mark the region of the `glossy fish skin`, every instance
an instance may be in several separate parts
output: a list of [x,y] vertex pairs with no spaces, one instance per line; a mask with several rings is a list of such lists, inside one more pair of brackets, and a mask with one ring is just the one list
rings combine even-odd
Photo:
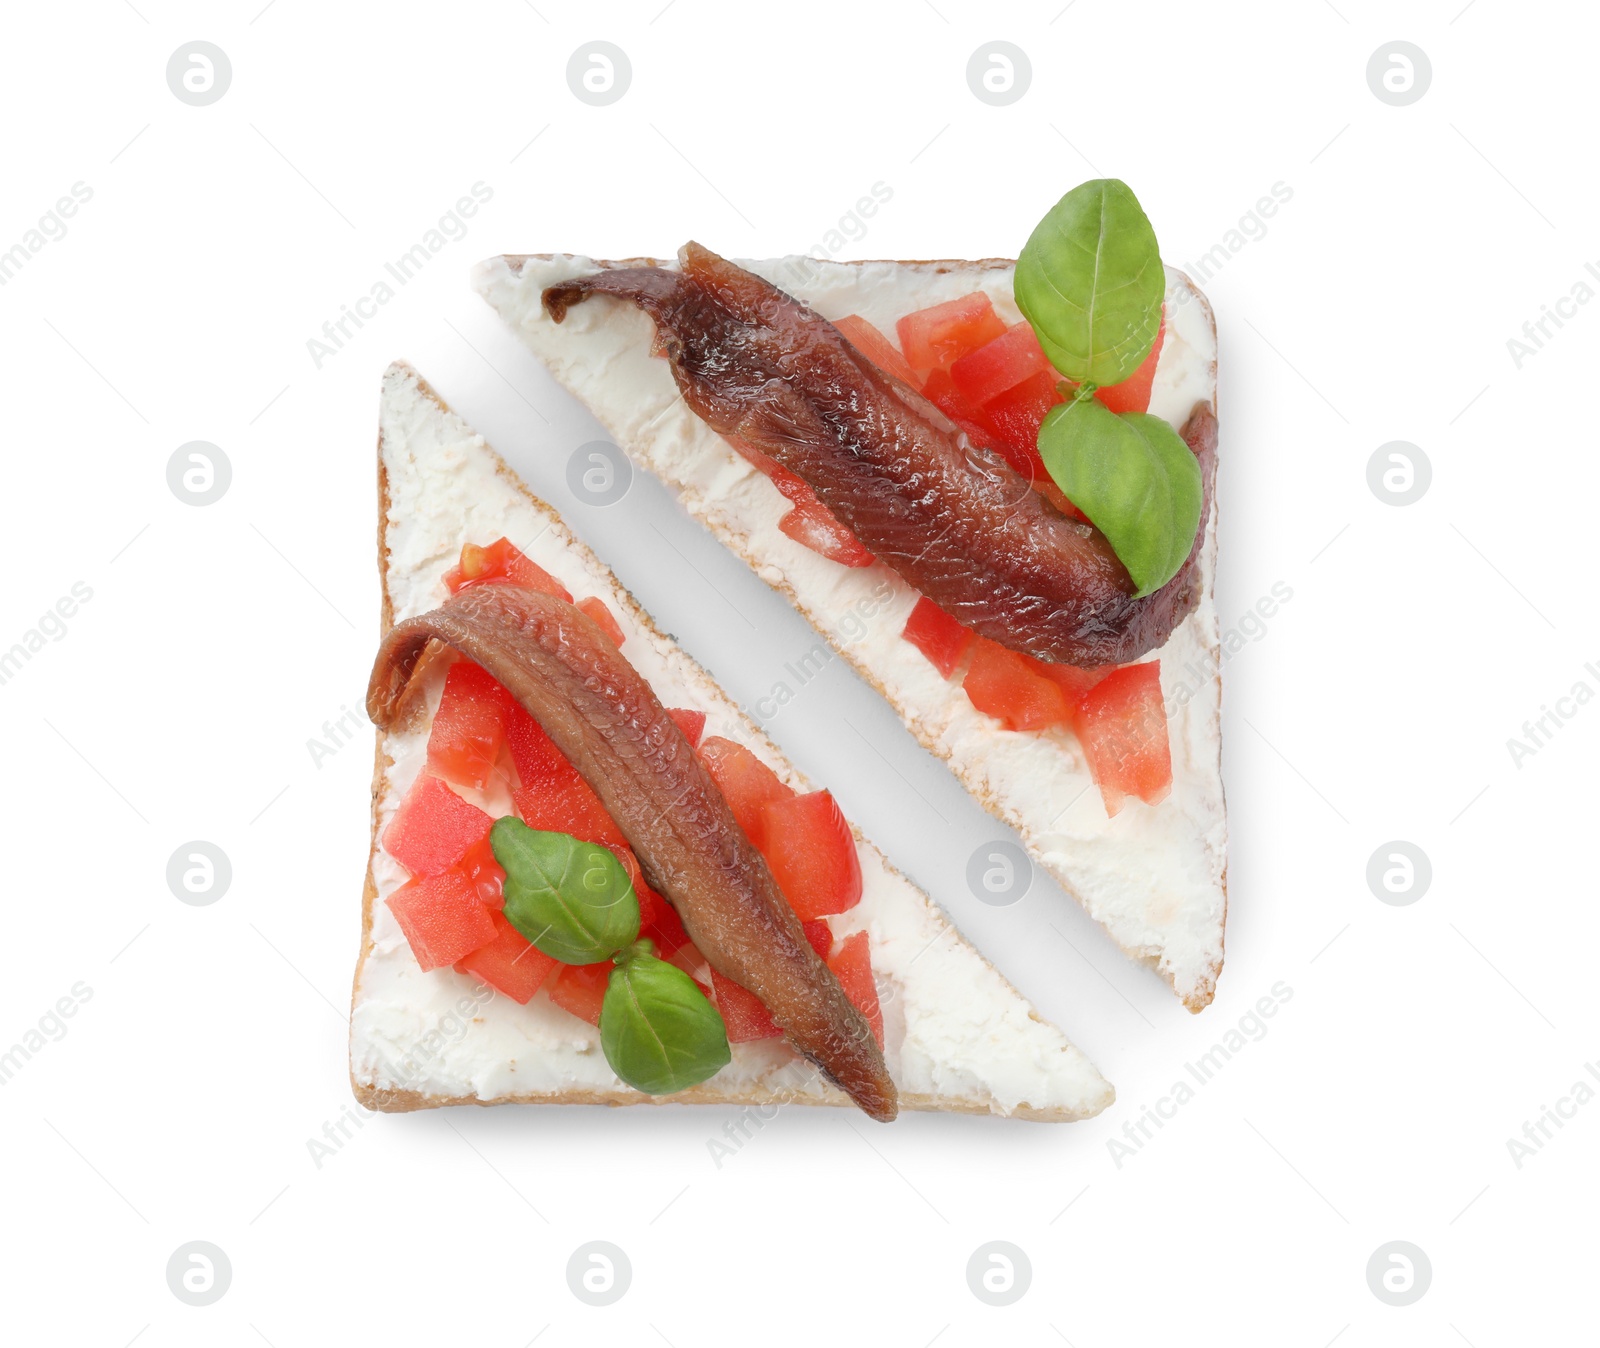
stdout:
[[[1128,663],[1161,646],[1197,602],[1196,564],[1202,528],[1186,565],[1160,590],[1137,600],[1127,571],[1099,530],[1063,515],[994,452],[975,446],[923,395],[871,364],[831,323],[761,278],[690,242],[683,251],[681,271],[647,266],[605,270],[547,288],[544,307],[559,323],[570,306],[598,293],[633,302],[653,318],[676,381],[689,407],[719,434],[745,440],[803,479],[868,550],[954,618],[991,640],[1047,661],[1086,666]],[[1184,433],[1192,448],[1215,431],[1209,405],[1198,405]],[[1206,492],[1202,521],[1209,516],[1212,475],[1202,458]]]
[[876,1120],[893,1120],[898,1110],[897,1093],[869,1025],[812,947],[763,858],[739,826],[728,803],[655,693],[595,622],[564,599],[519,587],[498,584],[467,587],[431,613],[398,624],[385,636],[374,665],[366,703],[373,724],[388,728],[407,696],[413,674],[431,640],[445,643],[490,672],[536,720],[596,792],[636,855],[647,884],[672,902],[692,940],[716,971],[757,995],[792,1042]]

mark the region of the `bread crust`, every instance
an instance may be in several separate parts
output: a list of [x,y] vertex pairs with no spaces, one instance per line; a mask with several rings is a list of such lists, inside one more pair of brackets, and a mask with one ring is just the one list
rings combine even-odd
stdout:
[[[831,1086],[821,1095],[802,1095],[763,1087],[734,1092],[696,1087],[660,1098],[625,1089],[599,1090],[573,1088],[560,1091],[514,1093],[489,1098],[444,1095],[406,1089],[388,1088],[357,1078],[352,1054],[349,1076],[354,1097],[365,1109],[396,1113],[458,1105],[557,1104],[622,1106],[635,1105],[704,1104],[761,1108],[797,1104],[855,1108],[848,1096]],[[374,863],[378,851],[380,807],[393,759],[385,752],[386,732],[378,729],[375,738],[374,770],[371,785],[371,826],[368,861],[363,890],[360,949],[352,985],[351,1010],[354,1015],[366,963],[373,949],[372,931],[374,908],[378,895]],[[1040,1122],[1070,1122],[1093,1116],[1067,1108],[1049,1109],[1022,1104],[1002,1112],[985,1096],[932,1095],[900,1092],[901,1109],[1008,1117]],[[394,610],[390,589],[387,529],[391,500],[381,427],[377,443],[378,524],[377,536],[381,605],[381,637],[394,625]],[[649,635],[669,640],[650,615],[582,540],[569,541],[589,568],[609,581],[630,617]],[[729,710],[739,718],[742,741],[762,748],[767,758],[788,765],[787,757],[745,713],[729,700]],[[559,513],[531,490],[491,447],[486,447],[500,476],[537,509],[565,526]],[[404,361],[392,365],[415,379],[420,393],[448,413],[449,405],[415,369]],[[1042,1020],[1002,974],[994,973],[1026,1005],[1033,1020]],[[896,879],[912,884],[898,869],[885,860],[885,866]],[[865,840],[852,822],[852,832],[858,844]],[[994,967],[981,952],[975,952],[992,972]],[[694,668],[711,684],[710,676],[695,663]],[[1100,1109],[1108,1107],[1115,1097],[1112,1090]]]
[[[766,583],[787,599],[839,656],[894,709],[909,732],[930,753],[942,760],[970,795],[992,816],[1008,827],[1017,827],[1006,815],[998,797],[972,771],[962,771],[919,718],[904,710],[852,647],[836,640],[826,625],[799,597],[785,575],[774,580],[764,560],[717,520],[692,512],[723,546],[740,558]],[[1219,953],[1190,993],[1179,992],[1174,975],[1162,969],[1158,953],[1118,944],[1129,958],[1152,969],[1167,981],[1188,1011],[1197,1014],[1211,1004],[1225,958],[1226,924],[1228,902],[1226,849],[1221,858],[1222,933]],[[1016,265],[1013,259],[991,257],[982,259],[864,259],[830,260],[836,265],[863,266],[878,262],[941,274],[1009,269]],[[1215,345],[1217,333],[1214,311],[1207,297],[1186,273],[1173,269],[1200,304]],[[592,259],[600,267],[675,265],[676,260],[640,257],[611,260]],[[515,276],[529,260],[549,261],[565,256],[561,253],[503,255],[501,259]],[[1086,906],[1069,879],[1031,849],[1029,854],[1082,906]],[[1215,492],[1204,548],[1217,549],[1221,490]],[[1216,672],[1212,677],[1220,709],[1222,693],[1220,640],[1209,648]],[[1214,359],[1211,366],[1211,402],[1220,422],[1217,394],[1217,367]],[[1216,777],[1225,800],[1219,737]]]

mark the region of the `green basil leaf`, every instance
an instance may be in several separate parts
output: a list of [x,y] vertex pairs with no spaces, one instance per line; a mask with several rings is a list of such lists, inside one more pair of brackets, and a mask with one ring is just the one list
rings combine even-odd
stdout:
[[1160,417],[1142,413],[1114,414],[1091,396],[1054,407],[1040,427],[1038,446],[1046,468],[1066,496],[1104,534],[1128,570],[1141,596],[1160,588],[1178,571],[1191,551],[1199,524],[1203,493],[1199,462],[1182,438]]
[[1014,275],[1015,301],[1034,329],[1047,356],[1063,375],[1077,384],[1114,385],[1133,375],[1149,352],[1160,327],[1165,277],[1155,233],[1132,191],[1118,179],[1089,180],[1069,192],[1046,214],[1021,251]]
[[609,849],[565,834],[533,830],[516,817],[505,816],[495,822],[489,835],[496,860],[506,870],[504,916],[524,937],[545,954],[566,964],[581,965],[603,962],[638,939],[641,910],[628,873]]
[[651,1094],[667,1094],[685,1089],[711,1077],[732,1059],[723,1019],[688,973],[649,954],[647,941],[620,955],[610,976],[600,1015],[601,1042],[606,1059],[620,1079],[636,1089]]

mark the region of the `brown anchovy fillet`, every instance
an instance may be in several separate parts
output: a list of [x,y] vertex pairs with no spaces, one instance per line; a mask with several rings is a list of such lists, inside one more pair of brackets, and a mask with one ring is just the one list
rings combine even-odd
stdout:
[[762,1002],[799,1051],[812,1060],[871,1117],[888,1122],[898,1114],[897,1092],[870,1027],[815,951],[759,853],[738,824],[724,796],[651,688],[592,619],[558,597],[509,585],[482,585],[462,590],[431,613],[398,624],[385,636],[373,668],[366,705],[373,723],[387,729],[401,707],[416,667],[431,639],[446,643],[485,669],[534,717],[600,798],[634,851],[647,883],[673,903],[690,937],[715,971],[747,988]]
[[[680,391],[691,409],[719,433],[748,442],[803,479],[868,550],[954,618],[989,639],[1043,660],[1085,666],[1129,662],[1162,645],[1198,600],[1196,562],[1203,528],[1185,565],[1165,586],[1142,599],[1103,533],[1062,513],[989,448],[973,446],[942,412],[915,390],[875,367],[829,322],[773,285],[691,242],[683,249],[681,271],[647,266],[605,270],[548,287],[542,301],[555,322],[593,293],[630,300],[653,318]],[[1199,405],[1185,430],[1192,449],[1215,432],[1209,405]],[[1210,514],[1211,474],[1207,471],[1202,521]]]

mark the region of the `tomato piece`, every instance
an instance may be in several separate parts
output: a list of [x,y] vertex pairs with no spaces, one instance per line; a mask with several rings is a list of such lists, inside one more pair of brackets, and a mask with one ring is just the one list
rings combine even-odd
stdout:
[[485,834],[482,839],[472,845],[451,869],[460,872],[474,887],[480,900],[491,909],[500,910],[504,907],[503,885],[507,874],[495,859],[489,834]]
[[909,364],[896,346],[875,326],[860,316],[852,314],[835,321],[834,325],[862,355],[881,370],[914,387],[919,384]]
[[705,738],[698,752],[707,769],[728,802],[739,824],[758,849],[763,848],[763,809],[768,803],[792,798],[795,793],[781,782],[772,770],[745,747],[717,735]]
[[484,548],[470,543],[463,545],[459,564],[445,573],[444,582],[452,594],[472,584],[487,583],[509,583],[552,594],[571,603],[571,593],[543,568],[529,559],[506,538],[502,537]]
[[596,964],[579,966],[559,965],[546,985],[551,1001],[574,1016],[598,1027],[605,993],[614,964],[608,959]]
[[536,948],[498,912],[490,912],[495,934],[492,940],[456,962],[457,971],[475,976],[521,1004],[527,1004],[556,968],[559,963]]
[[719,974],[714,968],[711,972],[715,1003],[723,1019],[730,1044],[747,1042],[778,1037],[783,1033],[774,1022],[766,1007],[753,993]]
[[519,817],[531,828],[542,831],[564,833],[581,840],[607,846],[626,843],[626,839],[589,784],[575,773],[570,780],[534,789],[522,787],[512,793],[513,804]]
[[947,370],[935,370],[929,376],[923,388],[923,394],[966,434],[972,443],[985,446],[994,446],[998,438],[981,410],[972,405],[955,386]]
[[668,712],[692,747],[698,747],[703,734],[707,714],[701,711],[674,708]]
[[947,614],[928,598],[924,596],[919,598],[907,620],[902,635],[925,655],[943,677],[949,679],[975,641],[975,634]]
[[1095,395],[1107,408],[1116,413],[1134,412],[1143,413],[1148,411],[1153,382],[1165,333],[1165,309],[1163,306],[1163,317],[1150,351],[1133,375],[1116,385],[1097,389]]
[[428,971],[455,963],[495,938],[496,932],[492,912],[481,903],[472,884],[460,872],[450,871],[435,876],[419,876],[403,884],[387,901],[422,970]]
[[1003,331],[995,339],[955,360],[948,369],[955,385],[972,404],[980,407],[1026,380],[1044,374],[1054,380],[1060,379],[1044,352],[1030,323],[1024,320]]
[[415,876],[435,876],[455,865],[469,849],[485,837],[494,820],[487,813],[463,799],[438,777],[421,775],[403,800],[381,839],[384,849]]
[[813,497],[810,502],[798,503],[779,521],[779,530],[793,540],[835,562],[848,567],[859,568],[873,565],[875,557],[834,514]]
[[802,922],[846,911],[861,901],[863,878],[854,835],[830,792],[822,790],[767,803],[763,809],[761,848],[779,886]]
[[1061,688],[1051,679],[1044,676],[1029,658],[983,637],[978,637],[963,686],[976,709],[999,720],[1006,729],[1015,731],[1034,730],[1065,723],[1069,716],[1069,709]]
[[802,928],[808,940],[820,958],[826,963],[831,953],[833,940],[831,928],[824,920],[807,920],[802,922]]
[[1052,372],[1031,375],[982,406],[985,416],[995,430],[997,447],[1014,467],[1035,482],[1050,481],[1038,451],[1038,433],[1045,415],[1065,398],[1058,390],[1059,376]]
[[1086,669],[1069,665],[1032,661],[1033,665],[1040,674],[1056,683],[1061,689],[1071,714],[1075,714],[1089,692],[1115,670],[1114,666]]
[[578,776],[577,771],[556,746],[534,717],[519,705],[513,704],[507,724],[506,737],[521,786],[526,790],[538,790],[546,787],[565,786]]
[[847,996],[868,1021],[881,1049],[884,1044],[884,1031],[881,1007],[871,965],[869,942],[867,932],[857,932],[845,939],[828,963]]
[[1109,815],[1117,814],[1128,794],[1155,805],[1169,793],[1173,781],[1167,718],[1160,683],[1158,660],[1112,670],[1087,693],[1073,723]]
[[491,776],[503,742],[510,697],[494,678],[471,661],[461,660],[452,665],[447,673],[441,700],[430,730],[427,755],[428,770],[446,781],[480,790]]
[[617,647],[624,645],[625,636],[620,624],[607,605],[598,597],[590,596],[578,601],[576,607],[596,622],[605,632]]
[[897,321],[897,333],[904,358],[914,371],[924,376],[931,370],[948,368],[955,360],[1001,336],[1006,330],[988,295],[980,291],[908,314]]
[[875,558],[820,500],[804,480],[755,447],[736,437],[726,436],[728,444],[767,476],[793,508],[779,520],[780,531],[797,542],[841,564],[852,567],[870,566]]

